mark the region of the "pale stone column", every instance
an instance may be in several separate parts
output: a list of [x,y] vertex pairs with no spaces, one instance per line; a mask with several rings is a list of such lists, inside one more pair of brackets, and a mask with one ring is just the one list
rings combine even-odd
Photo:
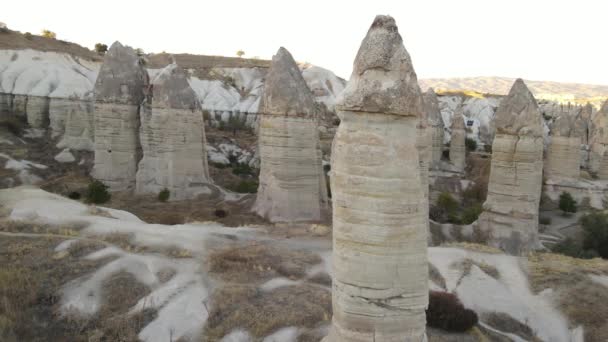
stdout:
[[431,145],[430,160],[431,168],[441,160],[443,147],[444,135],[444,125],[439,106],[438,98],[433,88],[429,88],[423,95],[424,112],[425,112],[429,122],[428,127],[430,131],[431,141]]
[[260,106],[259,137],[260,173],[257,197],[253,209],[257,214],[273,222],[319,221],[327,209],[327,192],[324,175],[322,170],[316,107],[312,95],[305,82],[298,67],[290,53],[284,48],[280,48],[273,60],[265,81],[263,98]]
[[49,127],[49,109],[50,99],[49,97],[35,96],[28,96],[26,106],[26,112],[28,125],[33,128],[37,128],[41,129]]
[[189,85],[186,72],[175,64],[170,64],[161,71],[152,82],[153,89],[151,103],[141,114],[140,138],[143,152],[143,157],[139,163],[136,179],[136,193],[158,193],[166,188],[170,191],[170,198],[174,200],[195,198],[199,194],[205,191],[205,184],[210,182],[205,145],[205,136],[202,112],[196,95]]
[[410,57],[404,47],[394,19],[388,16],[377,16],[362,43],[354,63],[354,70],[337,108],[341,122],[334,140],[332,154],[333,244],[333,317],[331,330],[325,341],[425,341],[425,311],[428,299],[427,237],[424,196],[424,190],[421,185],[417,138],[419,118],[423,115],[422,98]]
[[553,122],[552,131],[551,142],[548,147],[544,172],[545,176],[550,179],[559,178],[578,178],[580,175],[580,157],[581,139],[576,123],[579,116],[574,116],[569,112],[564,112]]
[[608,179],[608,160],[604,160],[608,157],[607,153],[608,151],[608,100],[606,100],[599,111],[593,116],[591,133],[589,141],[591,151],[590,152],[590,161],[589,165],[590,171],[596,173],[599,179],[604,180]]
[[543,158],[543,143],[542,118],[535,99],[522,80],[518,79],[513,86],[508,96],[503,99],[495,114],[496,133],[492,147],[492,158],[487,200],[484,204],[484,210],[479,220],[481,229],[490,233],[489,244],[514,255],[522,255],[538,247],[538,224],[539,206],[542,184]]
[[460,104],[454,113],[452,120],[451,130],[450,151],[450,160],[459,172],[464,172],[466,161],[466,148],[465,144],[466,134],[464,121],[463,114],[463,108]]
[[137,165],[141,156],[141,146],[139,141],[140,107],[144,98],[144,92],[148,85],[148,75],[133,48],[122,46],[119,42],[115,42],[110,48],[106,54],[97,79],[94,90],[95,94],[94,120],[95,126],[95,160],[93,172],[94,178],[101,180],[113,190],[121,190],[134,189]]

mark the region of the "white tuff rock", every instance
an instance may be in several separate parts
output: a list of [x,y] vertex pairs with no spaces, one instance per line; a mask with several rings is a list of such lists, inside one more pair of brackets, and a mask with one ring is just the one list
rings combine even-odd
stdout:
[[202,113],[196,95],[189,85],[186,72],[175,64],[171,64],[161,71],[152,82],[152,99],[150,105],[145,106],[141,116],[140,139],[143,153],[143,157],[139,163],[136,178],[136,193],[158,193],[166,188],[170,191],[171,199],[185,199],[194,198],[197,194],[207,191],[205,184],[210,182],[205,145],[205,134]]
[[428,130],[430,131],[431,143],[432,143],[430,155],[431,165],[436,164],[441,160],[443,144],[444,142],[444,125],[439,105],[438,97],[433,89],[429,88],[426,93],[423,94],[423,98],[424,112],[429,121]]
[[581,139],[576,122],[579,122],[579,115],[574,116],[569,112],[562,112],[560,116],[553,122],[551,141],[547,149],[546,162],[544,169],[545,176],[548,178],[578,178],[580,175],[580,165],[581,159],[580,155],[581,147]]
[[93,176],[108,185],[111,190],[125,190],[134,188],[137,165],[141,156],[141,147],[139,141],[139,132],[140,120],[139,116],[140,106],[144,98],[144,92],[148,84],[148,75],[142,65],[138,56],[132,48],[123,46],[119,42],[115,42],[110,48],[106,54],[95,85],[95,160],[93,172]]
[[600,109],[592,119],[592,127],[589,140],[590,149],[591,149],[589,165],[589,169],[598,176],[599,179],[604,180],[608,180],[608,100],[606,100]]
[[325,341],[425,341],[425,310],[428,300],[427,238],[424,196],[424,190],[421,185],[417,140],[418,121],[423,115],[422,96],[409,54],[404,47],[394,19],[388,16],[377,16],[362,43],[355,60],[353,74],[337,107],[341,121],[334,141],[332,157],[333,231],[333,317],[331,330]]
[[540,197],[542,185],[543,155],[543,127],[542,118],[535,99],[522,80],[518,79],[507,96],[498,107],[495,118],[496,126],[496,135],[493,142],[491,168],[487,199],[484,205],[484,211],[480,217],[480,227],[490,234],[489,243],[511,254],[520,255],[527,253],[538,246],[538,218]]
[[327,207],[327,190],[321,163],[321,155],[314,100],[291,54],[284,48],[280,48],[273,58],[271,67],[266,77],[261,107],[259,130],[260,174],[257,196],[253,209],[259,215],[273,222],[286,221],[313,221],[321,219]]
[[459,106],[452,120],[451,132],[450,149],[450,160],[459,172],[463,172],[465,168],[466,152],[465,143],[466,135],[464,119],[462,106]]

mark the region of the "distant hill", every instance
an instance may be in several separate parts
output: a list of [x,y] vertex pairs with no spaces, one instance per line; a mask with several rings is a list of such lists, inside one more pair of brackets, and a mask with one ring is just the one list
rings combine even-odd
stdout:
[[[537,98],[565,102],[583,103],[590,102],[597,105],[608,98],[608,85],[595,85],[572,83],[566,83],[547,81],[539,81],[525,80],[527,85]],[[444,78],[422,79],[419,82],[423,90],[432,87],[441,92],[450,91],[471,91],[501,95],[507,94],[515,79],[504,77],[467,77],[465,78]]]
[[18,31],[4,30],[0,32],[0,50],[19,50],[30,49],[40,51],[46,51],[71,54],[73,56],[86,59],[92,61],[102,61],[103,57],[93,51],[74,43],[65,41],[58,39],[46,38],[35,34],[27,35]]

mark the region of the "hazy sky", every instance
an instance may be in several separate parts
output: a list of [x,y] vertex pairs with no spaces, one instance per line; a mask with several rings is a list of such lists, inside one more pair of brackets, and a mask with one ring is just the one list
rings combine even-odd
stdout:
[[180,52],[232,56],[241,48],[250,57],[270,58],[280,46],[285,46],[298,61],[306,61],[332,70],[340,76],[348,79],[357,50],[376,14],[389,14],[395,18],[407,49],[411,55],[419,78],[443,77],[490,76],[522,77],[528,79],[603,84],[608,84],[608,0],[448,0],[422,1],[400,0],[338,1],[334,0],[280,1],[253,0],[141,1],[126,0],[74,1],[63,0],[41,1],[20,0],[3,2],[0,20],[16,31],[38,33],[45,28],[55,31],[59,39],[71,41],[92,48],[97,41],[110,45],[114,40],[152,52]]

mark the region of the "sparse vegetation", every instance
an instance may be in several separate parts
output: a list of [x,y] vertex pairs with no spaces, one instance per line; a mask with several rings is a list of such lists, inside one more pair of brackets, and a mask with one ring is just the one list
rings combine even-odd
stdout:
[[487,153],[492,153],[492,145],[490,144],[485,144],[484,147],[484,151]]
[[463,224],[471,224],[477,220],[479,216],[483,211],[481,204],[477,203],[472,206],[467,208],[462,212],[462,216],[461,219]]
[[478,321],[477,315],[474,311],[465,308],[458,298],[454,294],[445,292],[431,291],[429,294],[429,304],[426,313],[427,325],[436,328],[452,332],[464,332],[470,329],[476,325]]
[[552,223],[552,219],[549,217],[543,216],[539,216],[539,223],[543,225],[550,225]]
[[222,131],[231,131],[236,138],[238,131],[244,131],[251,134],[252,132],[251,128],[247,125],[246,121],[246,117],[244,116],[231,115],[226,123],[225,121],[220,121],[218,129]]
[[257,181],[251,180],[242,180],[235,186],[231,187],[231,191],[232,190],[239,193],[257,193],[258,185],[259,185]]
[[108,49],[108,46],[105,44],[100,43],[96,43],[94,48],[97,53],[104,56]]
[[11,133],[16,136],[20,136],[27,125],[27,123],[20,119],[14,116],[6,116],[0,119],[0,128],[4,127],[7,130]]
[[571,213],[575,213],[577,210],[577,203],[569,192],[564,191],[560,194],[559,201],[559,208],[563,213],[563,215],[570,215]]
[[97,204],[101,204],[106,202],[110,200],[111,195],[108,191],[108,187],[99,180],[95,180],[89,184],[87,191],[86,198],[87,202]]
[[236,53],[236,55],[240,58],[242,58],[245,54],[246,53],[242,50],[238,50]]
[[24,35],[25,38],[29,40],[32,40],[33,39],[33,35],[29,32],[25,32]]
[[580,221],[584,231],[583,250],[593,250],[600,256],[605,259],[608,259],[608,214],[599,212],[593,212],[582,217]]
[[226,210],[222,209],[217,209],[214,211],[214,215],[218,218],[225,218],[228,214]]
[[41,36],[43,37],[52,39],[56,39],[56,33],[52,31],[45,29],[43,31],[42,29]]
[[159,192],[158,196],[158,200],[162,202],[165,202],[169,200],[170,196],[170,192],[168,188],[165,188]]
[[465,139],[465,145],[467,152],[472,152],[477,150],[477,141],[471,138],[467,137]]
[[75,200],[78,200],[82,197],[81,196],[80,192],[77,191],[73,191],[68,194],[68,198]]

